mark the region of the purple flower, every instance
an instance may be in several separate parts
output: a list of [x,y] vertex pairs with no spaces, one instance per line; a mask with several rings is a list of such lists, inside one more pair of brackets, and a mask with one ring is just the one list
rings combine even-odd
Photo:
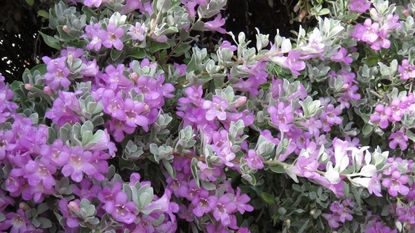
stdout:
[[136,219],[137,215],[137,210],[135,205],[134,202],[128,201],[128,197],[126,196],[128,195],[121,191],[117,193],[116,193],[113,200],[108,201],[105,205],[105,210],[116,220],[123,223],[129,224],[133,223]]
[[398,70],[400,74],[400,78],[403,80],[407,80],[411,78],[415,78],[415,67],[412,63],[411,65],[408,59],[404,59],[403,61],[402,59],[402,64],[400,65],[399,66]]
[[268,74],[267,69],[266,71],[267,65],[265,62],[258,62],[254,65],[241,68],[250,75],[248,76],[247,80],[241,79],[233,86],[238,89],[242,91],[247,92],[252,96],[254,96],[258,94],[260,86],[267,82]]
[[396,229],[392,229],[382,223],[383,222],[377,221],[373,221],[373,222],[367,225],[364,233],[398,233]]
[[236,204],[236,209],[240,214],[244,214],[246,212],[252,212],[254,209],[251,205],[247,204],[250,200],[250,197],[246,194],[242,194],[241,196],[241,191],[239,187],[237,187],[235,197],[234,203]]
[[186,74],[187,66],[186,64],[182,64],[174,63],[173,67],[174,67],[175,71],[175,73],[176,71],[179,76],[185,76]]
[[369,193],[373,194],[379,197],[381,197],[381,184],[380,179],[381,181],[381,175],[374,175],[370,180],[367,188],[368,188]]
[[211,121],[215,120],[217,117],[217,119],[222,121],[226,120],[227,115],[226,110],[228,107],[228,102],[224,99],[218,96],[212,96],[212,101],[206,100],[203,103],[203,108],[207,110],[206,113],[206,120]]
[[337,201],[333,202],[330,206],[330,209],[331,213],[329,214],[323,214],[323,217],[328,221],[329,225],[331,228],[336,229],[340,227],[340,223],[344,223],[347,221],[351,221],[353,218],[352,214],[352,210],[348,208],[354,206],[354,204],[348,199],[346,199],[341,202]]
[[205,30],[206,29],[210,31],[214,31],[218,32],[225,35],[226,31],[224,28],[222,28],[225,24],[225,20],[226,19],[222,18],[221,14],[218,14],[215,18],[215,19],[204,23]]
[[375,111],[370,117],[370,121],[374,123],[379,125],[380,128],[385,129],[388,127],[389,123],[389,118],[385,113],[385,106],[381,104],[379,104],[375,107]]
[[132,40],[143,41],[145,40],[145,37],[147,32],[147,28],[145,25],[138,22],[136,22],[135,26],[131,25],[127,33],[127,34],[131,36]]
[[77,216],[76,215],[80,210],[79,203],[80,205],[80,201],[79,199],[68,202],[67,199],[63,198],[58,201],[58,206],[61,213],[65,220],[66,226],[69,228],[78,228],[79,226],[79,220]]
[[219,158],[223,164],[224,164],[229,167],[233,167],[235,165],[231,162],[235,159],[236,155],[235,154],[232,150],[232,145],[229,139],[228,131],[224,130],[220,130],[219,132],[213,132],[212,139],[212,141],[213,145],[211,145],[213,150]]
[[107,35],[106,31],[102,29],[100,25],[98,24],[91,24],[93,25],[88,25],[85,27],[85,31],[86,33],[83,37],[89,39],[89,42],[87,46],[85,47],[89,50],[93,50],[98,51],[101,49],[103,41],[104,41]]
[[91,77],[95,77],[98,73],[99,72],[99,68],[95,59],[93,61],[89,61],[85,63],[84,64],[82,68],[81,73],[84,76]]
[[348,56],[347,51],[345,48],[341,47],[337,52],[337,53],[332,56],[331,59],[333,61],[337,62],[341,62],[348,65],[352,63],[353,59],[352,57]]
[[40,232],[39,230],[35,229],[35,228],[31,223],[22,209],[18,209],[16,213],[12,212],[5,214],[5,218],[6,218],[4,221],[0,222],[0,230],[8,230],[8,232],[13,233],[28,233],[26,232],[36,233]]
[[134,0],[127,0],[125,1],[125,5],[123,8],[121,12],[124,14],[127,14],[137,9],[143,14],[150,15],[153,13],[152,4],[151,0],[146,2]]
[[176,179],[174,179],[170,177],[167,178],[167,183],[169,184],[169,188],[173,191],[175,196],[180,197],[187,197],[189,193],[189,188],[188,183],[186,180],[186,178],[188,177],[181,173],[180,173],[176,175]]
[[199,170],[200,168],[199,173],[200,179],[207,181],[216,181],[218,177],[222,174],[222,170],[220,168],[213,166],[214,167],[210,167],[205,163],[201,161],[200,161],[197,163]]
[[389,147],[392,149],[396,149],[399,144],[399,148],[403,151],[407,149],[408,143],[408,136],[401,130],[400,130],[391,134],[389,137],[390,142],[389,143]]
[[44,77],[47,85],[54,90],[56,90],[62,87],[66,89],[68,88],[71,83],[68,77],[70,73],[69,69],[66,65],[66,57],[61,57],[54,59],[45,56],[45,57],[42,58],[43,62],[45,63],[47,67],[47,71]]
[[254,170],[258,170],[263,168],[264,166],[262,159],[256,154],[255,150],[249,150],[247,155],[246,158],[245,157],[248,167]]
[[208,213],[213,210],[214,207],[216,206],[217,198],[216,196],[209,196],[209,193],[205,190],[203,190],[199,193],[200,194],[192,199],[192,203],[194,207],[193,209],[193,213],[198,217],[202,217],[203,215]]
[[300,71],[304,70],[306,66],[305,62],[300,58],[301,56],[301,52],[299,51],[292,50],[288,52],[288,56],[286,58],[284,62],[284,65],[295,75],[300,75]]
[[88,151],[84,151],[81,147],[75,147],[71,149],[71,150],[67,164],[63,166],[62,170],[62,174],[66,177],[70,176],[73,181],[77,182],[81,182],[83,178],[83,174],[85,174],[89,176],[94,176],[97,171],[95,167],[91,164],[92,157],[92,153]]
[[103,0],[84,0],[83,2],[85,6],[90,7],[94,6],[95,7],[97,8],[102,4]]
[[58,139],[54,141],[52,145],[43,145],[41,148],[40,154],[42,155],[43,159],[47,160],[47,161],[55,166],[60,167],[61,167],[66,164],[67,160],[68,161],[70,150],[60,139]]
[[54,102],[52,108],[44,115],[55,123],[60,126],[62,126],[66,123],[75,123],[80,121],[80,117],[81,109],[79,102],[75,93],[61,91],[58,98]]
[[398,193],[405,196],[409,193],[409,188],[404,184],[407,184],[409,180],[408,176],[401,174],[401,172],[397,170],[394,170],[389,178],[384,178],[382,182],[383,186],[388,189],[388,193],[392,196],[394,197],[398,196]]
[[112,65],[108,65],[105,69],[105,73],[106,74],[101,77],[100,77],[107,85],[110,89],[117,90],[123,90],[132,88],[133,84],[124,74],[125,68],[123,64],[118,64],[116,67]]
[[146,110],[146,106],[144,103],[132,100],[133,99],[126,99],[124,102],[124,107],[123,111],[125,112],[125,124],[130,127],[140,126],[146,131],[148,131],[149,121],[150,120],[146,117],[142,115]]
[[112,120],[106,122],[106,127],[113,137],[116,142],[121,142],[124,138],[126,133],[127,134],[131,134],[135,131],[136,127],[132,127],[127,125],[122,121],[116,119],[112,119]]
[[31,160],[25,165],[24,170],[24,176],[28,181],[29,185],[34,186],[36,186],[40,184],[44,186],[46,190],[47,189],[52,189],[55,184],[55,180],[53,176],[56,170],[57,169],[53,166],[40,161],[35,161]]
[[[7,86],[4,82],[4,77],[3,77],[0,72],[0,124],[5,122],[8,118],[12,116],[17,108],[17,106],[13,101],[12,103],[13,97],[13,93]],[[2,156],[0,151],[0,161]]]
[[281,132],[288,132],[294,120],[293,110],[291,104],[286,104],[282,102],[278,102],[277,106],[271,106],[267,108],[269,115],[270,113],[271,121],[274,126],[278,128]]
[[232,214],[235,212],[237,208],[235,203],[234,202],[233,198],[228,194],[224,194],[219,198],[215,207],[213,210],[213,215],[216,220],[221,222],[223,226],[227,226],[231,224],[231,218],[235,217]]
[[122,50],[124,46],[122,40],[122,38],[124,34],[124,30],[111,23],[107,26],[106,36],[103,38],[101,39],[103,40],[102,45],[107,48],[111,48],[113,47],[118,50]]
[[365,0],[351,0],[349,3],[349,7],[348,5],[349,10],[360,13],[364,13],[365,12],[370,8],[371,4],[369,1]]

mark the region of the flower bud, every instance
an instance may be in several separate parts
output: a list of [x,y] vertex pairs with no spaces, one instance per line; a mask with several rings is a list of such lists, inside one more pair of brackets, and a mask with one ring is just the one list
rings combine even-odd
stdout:
[[52,91],[50,87],[49,86],[45,86],[43,89],[43,92],[48,95],[52,95]]
[[408,17],[409,15],[410,17],[410,13],[408,9],[404,9],[402,12],[404,16]]
[[67,33],[69,33],[71,31],[69,27],[66,25],[65,24],[62,28],[63,31]]
[[30,209],[30,208],[26,203],[22,202],[19,203],[19,208],[25,211],[31,210]]
[[138,74],[134,72],[129,75],[130,79],[134,81],[135,83],[138,79]]
[[76,202],[72,201],[68,203],[68,209],[73,212],[76,213],[80,211],[80,207],[79,206]]
[[247,97],[243,96],[239,97],[234,103],[234,107],[237,108],[243,105],[247,102]]
[[33,85],[28,83],[24,84],[25,89],[27,90],[31,90],[33,87]]

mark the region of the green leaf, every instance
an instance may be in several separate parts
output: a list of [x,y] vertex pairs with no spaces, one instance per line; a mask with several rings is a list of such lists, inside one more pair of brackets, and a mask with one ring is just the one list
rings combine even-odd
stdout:
[[42,32],[39,32],[42,37],[44,41],[49,47],[59,50],[61,48],[59,40],[57,38],[47,35]]
[[25,0],[28,5],[33,6],[34,4],[34,0]]
[[261,199],[268,204],[271,205],[275,204],[275,196],[269,193],[265,192],[261,192],[260,195]]
[[142,186],[144,187],[140,187],[137,192],[138,199],[137,200],[138,203],[136,203],[138,208],[141,210],[145,208],[146,206],[150,204],[153,198],[154,194],[153,188],[149,186]]
[[112,49],[110,53],[110,56],[113,61],[116,61],[122,54],[122,49],[121,51],[114,49]]
[[135,48],[129,52],[127,56],[130,57],[137,59],[142,59],[146,57],[147,57],[147,53],[146,53],[145,49],[139,48]]
[[36,71],[40,72],[41,74],[45,74],[47,70],[46,69],[46,64],[39,64],[35,66],[30,69],[30,72],[33,73]]
[[40,17],[47,19],[49,18],[49,13],[47,11],[43,10],[38,10],[37,15]]
[[157,51],[164,50],[170,48],[170,44],[166,43],[159,43],[156,42],[152,43],[149,49],[149,52],[152,53],[159,52]]
[[40,222],[40,228],[47,229],[47,228],[51,228],[52,226],[52,222],[48,219],[44,217],[40,217],[36,219]]

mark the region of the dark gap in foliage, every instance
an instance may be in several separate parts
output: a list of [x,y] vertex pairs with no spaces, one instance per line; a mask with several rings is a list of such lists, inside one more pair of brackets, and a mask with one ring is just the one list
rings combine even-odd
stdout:
[[[42,9],[47,11],[49,7],[53,5],[53,1],[47,0],[43,0],[37,1],[32,7],[27,4],[25,0],[2,0],[0,24],[0,72],[6,77],[6,81],[20,80],[23,72],[27,68],[31,68],[40,62],[41,56],[52,54],[54,50],[48,47],[38,35],[38,31],[46,25],[37,15],[38,10]],[[300,24],[292,20],[294,17],[293,10],[298,1],[296,0],[228,0],[227,10],[222,14],[227,17],[226,25],[226,29],[232,32],[236,35],[242,31],[247,35],[247,39],[251,40],[253,46],[255,43],[256,27],[264,34],[269,34],[272,42],[278,28],[281,35],[287,37],[291,36],[291,30],[297,30]],[[199,34],[201,41],[197,45],[207,47],[210,52],[213,45],[219,40],[223,38],[231,40],[228,36],[223,37],[222,35],[209,32],[204,32]]]

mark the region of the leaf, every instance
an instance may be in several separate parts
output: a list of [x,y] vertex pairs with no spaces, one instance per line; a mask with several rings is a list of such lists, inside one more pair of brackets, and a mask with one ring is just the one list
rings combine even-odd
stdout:
[[42,18],[48,19],[49,17],[49,13],[47,11],[43,10],[38,10],[37,15],[40,17],[44,17]]
[[265,192],[261,192],[260,195],[261,199],[268,204],[271,205],[275,204],[275,196],[269,193]]
[[30,69],[30,72],[33,73],[36,71],[40,72],[41,74],[45,74],[47,70],[46,64],[39,64],[35,66]]
[[56,38],[43,33],[44,32],[39,32],[43,39],[46,44],[50,47],[55,49],[60,50],[61,47],[60,44],[59,40]]
[[142,186],[144,187],[140,187],[137,192],[138,200],[137,198],[138,203],[136,203],[139,209],[141,210],[151,203],[152,199],[153,199],[154,193],[153,188],[149,186]]
[[116,61],[121,56],[123,51],[121,49],[121,51],[114,49],[112,49],[110,53],[110,56],[113,61]]
[[153,42],[150,47],[149,50],[150,53],[154,53],[160,51],[160,50],[164,50],[170,48],[170,44],[166,43],[161,43]]
[[47,229],[47,228],[51,228],[52,226],[52,222],[48,219],[44,217],[40,217],[36,219],[40,222],[40,228]]
[[29,6],[33,6],[34,4],[34,0],[25,0],[26,2]]
[[135,48],[129,52],[127,56],[130,57],[137,59],[142,59],[146,57],[147,57],[147,53],[146,53],[145,49],[139,48]]

